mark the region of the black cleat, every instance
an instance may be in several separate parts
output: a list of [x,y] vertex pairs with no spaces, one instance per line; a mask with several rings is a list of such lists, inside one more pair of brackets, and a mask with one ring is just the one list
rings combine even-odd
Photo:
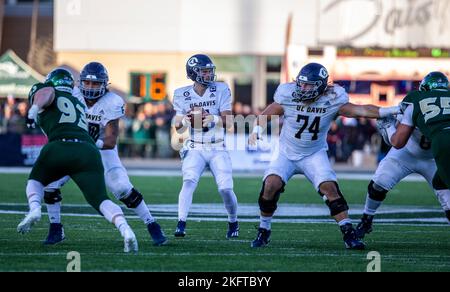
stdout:
[[256,248],[264,247],[265,246],[269,244],[270,240],[271,230],[269,230],[262,228],[258,228],[258,233],[256,239],[251,243],[251,247]]
[[357,226],[355,231],[357,239],[362,239],[366,236],[364,235],[371,233],[373,229],[372,227],[372,223],[374,216],[370,215],[364,214],[360,222]]
[[348,249],[359,250],[363,250],[365,249],[365,245],[361,240],[356,237],[355,230],[352,225],[353,224],[347,224],[345,225],[340,227],[341,230],[344,236],[343,237],[344,243],[346,248]]
[[186,223],[187,222],[179,220],[181,221],[178,221],[176,229],[174,235],[176,237],[185,237],[186,233],[185,231],[186,225]]
[[46,240],[42,243],[45,245],[54,245],[59,243],[65,240],[65,237],[63,225],[59,223],[51,223],[49,228],[49,232],[47,237]]
[[230,239],[231,238],[237,238],[239,235],[239,225],[237,221],[233,223],[229,222],[228,221],[228,225],[229,225],[227,233],[226,238]]
[[161,229],[160,225],[156,222],[153,222],[147,225],[148,232],[149,232],[151,236],[155,246],[161,246],[166,244],[167,243],[167,239],[164,233]]

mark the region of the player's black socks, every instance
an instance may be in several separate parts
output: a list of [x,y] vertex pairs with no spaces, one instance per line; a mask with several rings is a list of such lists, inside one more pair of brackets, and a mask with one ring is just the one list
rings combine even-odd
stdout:
[[363,214],[363,215],[361,220],[366,222],[368,223],[372,223],[374,216],[374,215]]

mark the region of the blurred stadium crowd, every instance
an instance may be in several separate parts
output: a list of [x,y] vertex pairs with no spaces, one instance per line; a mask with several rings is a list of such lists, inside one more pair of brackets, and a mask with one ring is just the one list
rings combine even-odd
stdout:
[[[172,149],[170,144],[171,122],[175,112],[170,102],[160,103],[148,103],[139,104],[127,104],[125,116],[120,120],[119,151],[121,156],[131,158],[173,158],[177,157],[176,151]],[[328,135],[329,155],[332,162],[351,162],[359,166],[361,154],[374,154],[378,162],[388,150],[377,133],[374,119],[356,119],[339,117],[332,125]],[[0,100],[0,134],[38,134],[42,132],[38,129],[28,129],[25,120],[28,104],[25,100],[10,97]],[[261,109],[254,110],[248,105],[236,102],[233,107],[234,115],[241,115],[245,117],[249,115],[257,115],[261,113]]]

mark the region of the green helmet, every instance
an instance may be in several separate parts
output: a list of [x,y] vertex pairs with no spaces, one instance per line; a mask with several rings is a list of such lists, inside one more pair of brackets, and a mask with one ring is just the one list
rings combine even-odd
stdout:
[[71,93],[74,87],[74,78],[72,74],[67,70],[62,68],[58,68],[53,70],[48,74],[46,78],[45,83],[51,84],[56,90],[63,91]]
[[448,89],[449,83],[448,79],[445,74],[437,71],[436,72],[432,72],[425,76],[425,77],[421,82],[419,88],[420,91],[427,91],[439,89]]

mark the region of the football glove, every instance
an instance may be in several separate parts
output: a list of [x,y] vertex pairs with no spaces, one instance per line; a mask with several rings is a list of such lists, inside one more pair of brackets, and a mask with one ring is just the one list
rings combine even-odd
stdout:
[[390,140],[392,136],[396,131],[397,119],[391,116],[389,117],[384,118],[380,119],[377,119],[376,125],[378,130],[384,141],[387,145],[392,146]]

